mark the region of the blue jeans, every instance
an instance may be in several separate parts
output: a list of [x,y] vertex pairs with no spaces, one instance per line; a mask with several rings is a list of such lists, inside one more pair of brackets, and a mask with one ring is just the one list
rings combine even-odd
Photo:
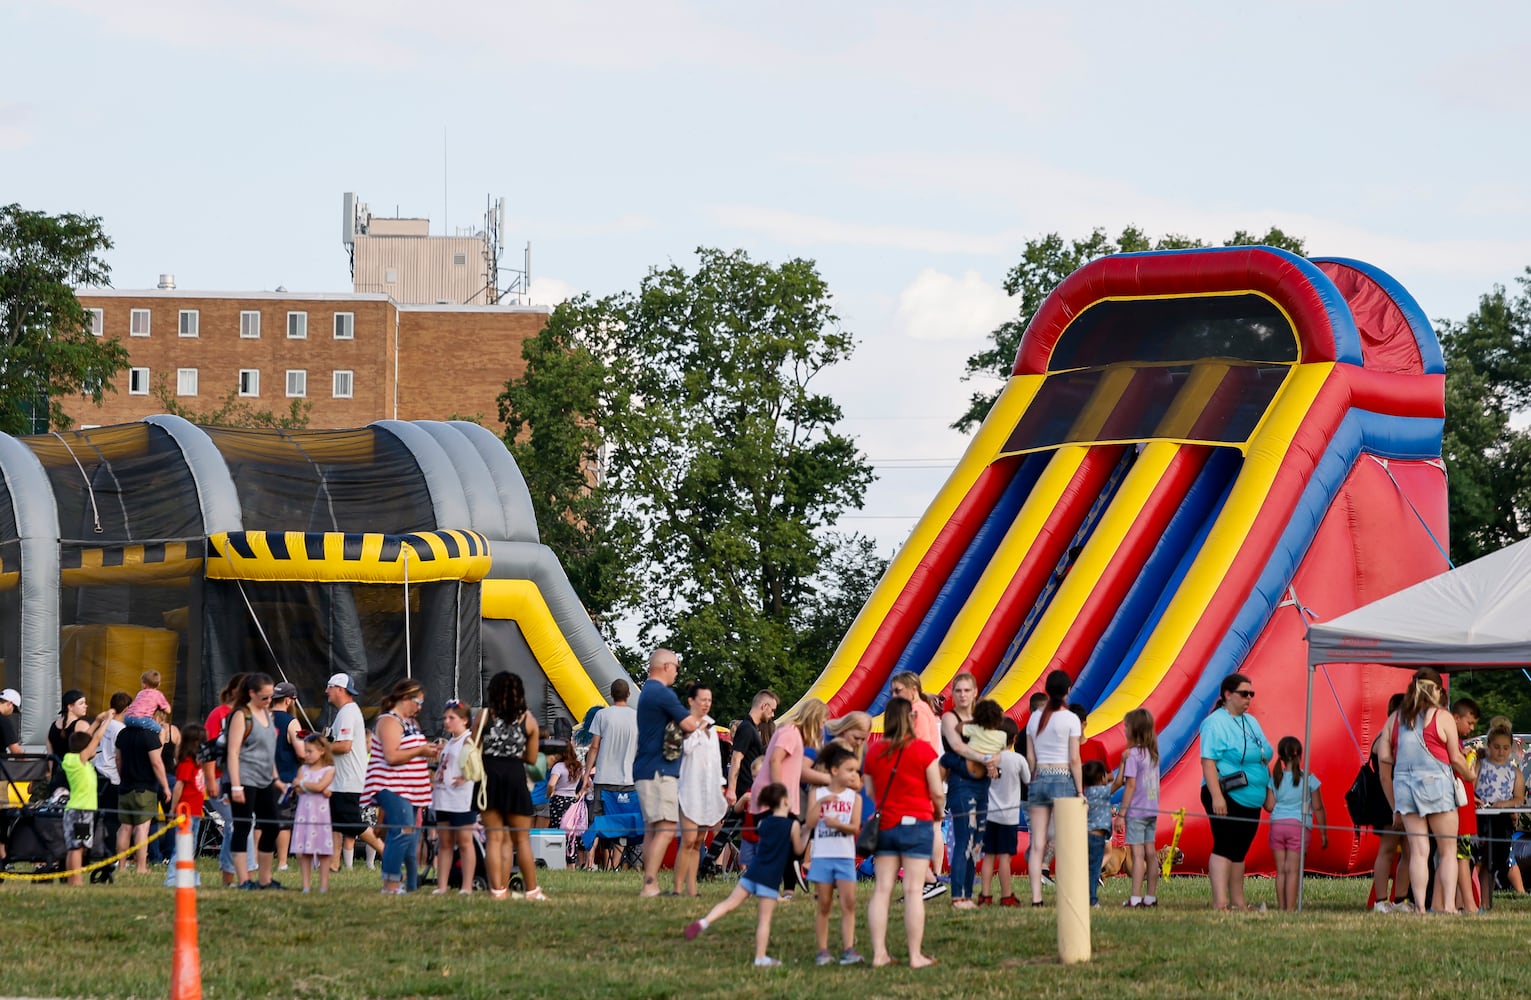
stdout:
[[1101,879],[1101,873],[1107,837],[1091,830],[1088,834],[1088,871],[1090,895],[1090,902],[1093,907],[1098,901],[1098,890]]
[[[206,805],[221,818],[223,833],[219,855],[220,871],[231,875],[235,873],[233,861],[233,820],[231,806],[227,798],[220,797],[207,799]],[[245,851],[247,845],[240,845],[241,852]]]
[[989,779],[974,780],[964,771],[951,770],[947,778],[948,800],[952,823],[952,842],[950,863],[952,899],[972,898],[976,864],[974,856],[981,845],[987,811]]
[[381,871],[385,882],[402,882],[406,891],[414,891],[418,886],[418,870],[417,843],[419,835],[415,806],[396,792],[384,789],[376,794],[376,803],[387,831],[381,862]]

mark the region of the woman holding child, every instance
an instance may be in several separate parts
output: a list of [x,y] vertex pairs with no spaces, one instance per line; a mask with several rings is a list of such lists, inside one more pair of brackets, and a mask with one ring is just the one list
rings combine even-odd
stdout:
[[[953,909],[974,909],[977,905],[972,898],[977,855],[981,844],[988,803],[990,779],[995,772],[996,752],[983,752],[971,746],[965,728],[973,725],[978,689],[975,676],[963,670],[952,681],[952,707],[940,716],[941,735],[945,751],[940,762],[946,774],[947,799],[952,819],[951,891]],[[989,720],[997,727],[997,720]]]

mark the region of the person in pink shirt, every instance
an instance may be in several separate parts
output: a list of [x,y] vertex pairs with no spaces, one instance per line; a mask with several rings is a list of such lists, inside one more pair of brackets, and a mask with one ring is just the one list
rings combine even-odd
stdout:
[[148,730],[156,734],[160,732],[161,726],[153,718],[155,711],[171,712],[171,705],[159,689],[162,678],[158,670],[147,670],[141,676],[141,690],[130,704],[124,715],[124,724]]

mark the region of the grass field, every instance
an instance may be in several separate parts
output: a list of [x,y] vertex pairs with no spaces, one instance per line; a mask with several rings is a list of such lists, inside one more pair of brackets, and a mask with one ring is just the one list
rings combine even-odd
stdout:
[[[941,961],[933,970],[814,967],[813,907],[803,898],[778,908],[771,952],[787,963],[777,971],[750,968],[755,910],[750,902],[693,943],[683,941],[682,928],[728,891],[729,881],[705,884],[702,900],[638,898],[635,874],[544,872],[550,904],[444,896],[381,897],[376,874],[358,870],[337,877],[328,896],[203,888],[198,898],[203,985],[208,997],[360,997],[977,996],[1230,997],[1515,995],[1527,981],[1525,951],[1531,944],[1531,898],[1498,895],[1493,914],[1464,917],[1379,915],[1362,912],[1366,880],[1309,879],[1307,913],[1213,914],[1204,878],[1172,878],[1155,911],[1122,910],[1126,879],[1109,880],[1093,918],[1093,962],[1065,967],[1057,962],[1055,911],[1050,907],[953,912],[943,897],[928,905],[926,951]],[[168,990],[175,892],[160,886],[162,875],[124,877],[114,886],[69,887],[0,882],[0,994],[39,997],[164,997]],[[1252,878],[1249,899],[1274,906],[1273,883]],[[862,883],[857,944],[867,954],[864,902],[870,883]],[[895,956],[903,952],[897,901],[890,936]],[[218,882],[214,865],[203,862],[204,881]]]

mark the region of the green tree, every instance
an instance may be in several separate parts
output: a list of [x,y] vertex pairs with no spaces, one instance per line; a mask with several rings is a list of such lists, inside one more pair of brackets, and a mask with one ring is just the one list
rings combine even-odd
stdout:
[[[1003,285],[1008,294],[1019,299],[1017,316],[991,331],[989,346],[967,358],[963,380],[996,379],[1000,386],[1010,377],[1023,333],[1048,294],[1072,272],[1094,260],[1111,254],[1202,247],[1210,245],[1198,239],[1172,233],[1152,240],[1141,230],[1129,225],[1115,240],[1102,228],[1097,228],[1086,238],[1066,241],[1056,232],[1027,242],[1020,262],[1009,271]],[[1304,254],[1303,241],[1273,227],[1259,236],[1240,229],[1224,242],[1223,246],[1269,245]],[[1000,387],[972,392],[967,410],[951,425],[966,434],[980,425],[999,396]]]
[[[1530,267],[1517,280],[1518,291],[1513,294],[1499,284],[1480,298],[1478,308],[1461,321],[1436,320],[1446,362],[1446,414],[1442,453],[1449,473],[1449,515],[1452,559],[1458,566],[1531,535],[1531,434],[1512,425],[1511,416],[1531,405],[1531,271]],[[1531,684],[1520,671],[1489,671],[1457,675],[1453,692],[1478,699],[1486,718],[1499,714],[1511,716],[1519,732],[1531,729]]]
[[617,345],[607,324],[631,305],[624,297],[594,300],[584,295],[557,306],[540,334],[524,343],[523,356],[528,364],[523,377],[509,381],[498,402],[506,443],[529,486],[542,541],[557,552],[573,587],[598,626],[634,602],[638,578],[627,523],[617,518],[618,496],[603,479],[602,464],[609,429],[620,428],[627,401],[625,381],[616,376]]
[[836,430],[841,408],[814,387],[819,374],[850,356],[854,344],[832,311],[830,291],[811,261],[759,264],[743,253],[703,248],[694,271],[676,265],[650,270],[637,291],[596,300],[586,296],[557,306],[544,332],[525,347],[528,371],[501,396],[508,436],[539,507],[539,526],[583,532],[592,548],[575,553],[587,563],[609,558],[610,581],[627,572],[612,605],[636,614],[644,642],[670,644],[686,658],[685,674],[707,678],[722,704],[737,704],[765,684],[786,692],[801,690],[823,666],[820,646],[804,644],[824,562],[838,547],[831,534],[844,509],[859,507],[873,473],[853,441]]
[[114,376],[128,366],[128,352],[118,340],[92,336],[88,315],[74,294],[74,287],[106,284],[111,273],[102,255],[113,246],[98,217],[73,214],[52,216],[13,204],[0,207],[0,433],[23,434],[67,427],[72,423],[63,410],[62,400],[82,393],[99,405]]
[[231,389],[216,406],[207,410],[197,410],[180,403],[170,386],[168,376],[160,375],[154,379],[151,391],[165,413],[178,416],[201,426],[244,428],[299,429],[308,428],[312,404],[308,399],[294,398],[285,412],[258,408],[239,396],[237,389]]

